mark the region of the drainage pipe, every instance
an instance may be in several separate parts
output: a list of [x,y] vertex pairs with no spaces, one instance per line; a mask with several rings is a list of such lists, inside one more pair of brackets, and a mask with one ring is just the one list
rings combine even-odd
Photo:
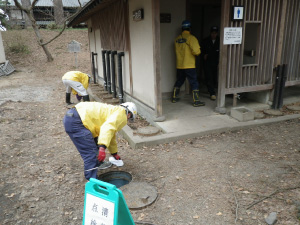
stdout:
[[111,93],[111,74],[110,70],[111,72],[110,63],[110,56],[109,56],[111,53],[111,51],[110,50],[106,51],[107,56],[106,54],[107,68],[107,90],[110,95]]
[[105,90],[107,90],[107,82],[106,71],[106,67],[105,56],[106,50],[102,50],[102,58],[103,72],[104,86]]
[[115,56],[117,53],[117,51],[112,51],[111,54],[111,74],[112,78],[111,76],[112,84],[112,90],[113,98],[116,98],[116,90],[115,75]]
[[124,52],[119,52],[118,55],[118,75],[119,91],[119,99],[120,103],[123,103],[123,88],[122,73],[122,56],[124,56]]
[[95,85],[96,83],[96,76],[95,67],[95,63],[94,56],[97,56],[97,53],[92,52],[92,70],[94,82]]

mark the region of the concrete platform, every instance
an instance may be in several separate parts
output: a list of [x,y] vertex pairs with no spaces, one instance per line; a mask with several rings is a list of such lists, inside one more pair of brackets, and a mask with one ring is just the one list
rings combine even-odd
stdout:
[[[236,130],[248,128],[255,126],[283,121],[298,118],[300,118],[300,114],[289,115],[272,118],[255,119],[251,121],[244,122],[240,122],[229,115],[231,110],[233,101],[231,96],[226,97],[226,106],[227,114],[220,114],[214,111],[218,103],[209,99],[209,95],[201,92],[201,101],[205,101],[207,105],[200,107],[192,107],[192,99],[191,95],[183,95],[178,103],[173,103],[169,100],[163,100],[163,115],[165,116],[165,120],[161,122],[150,121],[152,125],[157,127],[162,131],[159,135],[151,136],[142,136],[136,135],[130,127],[126,125],[120,132],[133,148],[137,148],[143,146],[148,146],[166,143],[184,139],[192,138],[214,133],[218,133],[232,130]],[[243,106],[251,109],[255,111],[260,110],[270,109],[270,105],[255,102],[245,99],[237,100],[237,107]],[[288,91],[286,91],[283,104],[290,104],[300,101],[300,87],[296,87],[292,89],[290,97]]]

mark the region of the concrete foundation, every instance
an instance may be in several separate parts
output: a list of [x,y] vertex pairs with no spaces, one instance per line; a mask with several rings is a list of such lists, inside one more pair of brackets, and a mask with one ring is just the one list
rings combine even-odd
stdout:
[[235,107],[231,109],[231,117],[235,118],[236,119],[241,122],[249,121],[254,120],[254,111],[251,109],[244,107]]

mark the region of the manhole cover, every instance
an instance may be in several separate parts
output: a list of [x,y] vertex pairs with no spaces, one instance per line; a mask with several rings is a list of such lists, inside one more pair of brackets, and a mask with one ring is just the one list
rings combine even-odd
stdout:
[[155,187],[145,182],[132,182],[129,184],[121,187],[120,190],[121,190],[123,194],[129,209],[140,209],[145,207],[151,204],[156,200],[157,196],[157,191]]
[[300,106],[294,105],[290,105],[292,106],[287,106],[287,109],[294,111],[300,111]]
[[268,115],[275,116],[282,116],[283,114],[281,111],[272,109],[266,109],[268,110],[264,110],[264,113]]
[[137,129],[136,133],[139,135],[144,136],[152,136],[157,135],[160,131],[160,129],[156,127],[150,126],[146,126],[148,127],[142,127]]
[[105,173],[98,176],[98,179],[105,182],[115,185],[118,188],[122,186],[130,183],[132,179],[132,175],[130,173],[123,171],[111,171],[106,173]]

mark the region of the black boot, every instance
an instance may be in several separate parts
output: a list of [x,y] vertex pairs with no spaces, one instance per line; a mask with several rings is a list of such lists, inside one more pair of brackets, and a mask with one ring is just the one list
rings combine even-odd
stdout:
[[89,101],[90,101],[89,96],[90,95],[85,95],[87,96],[83,96],[83,100],[84,102]]
[[71,97],[71,93],[66,93],[66,103],[69,104],[74,104],[72,103],[71,103],[70,99]]
[[194,101],[193,106],[195,107],[204,106],[205,104],[205,103],[200,101],[199,96],[199,90],[193,90],[193,99]]
[[180,88],[176,87],[174,87],[172,97],[172,103],[174,103],[178,102],[179,98]]

